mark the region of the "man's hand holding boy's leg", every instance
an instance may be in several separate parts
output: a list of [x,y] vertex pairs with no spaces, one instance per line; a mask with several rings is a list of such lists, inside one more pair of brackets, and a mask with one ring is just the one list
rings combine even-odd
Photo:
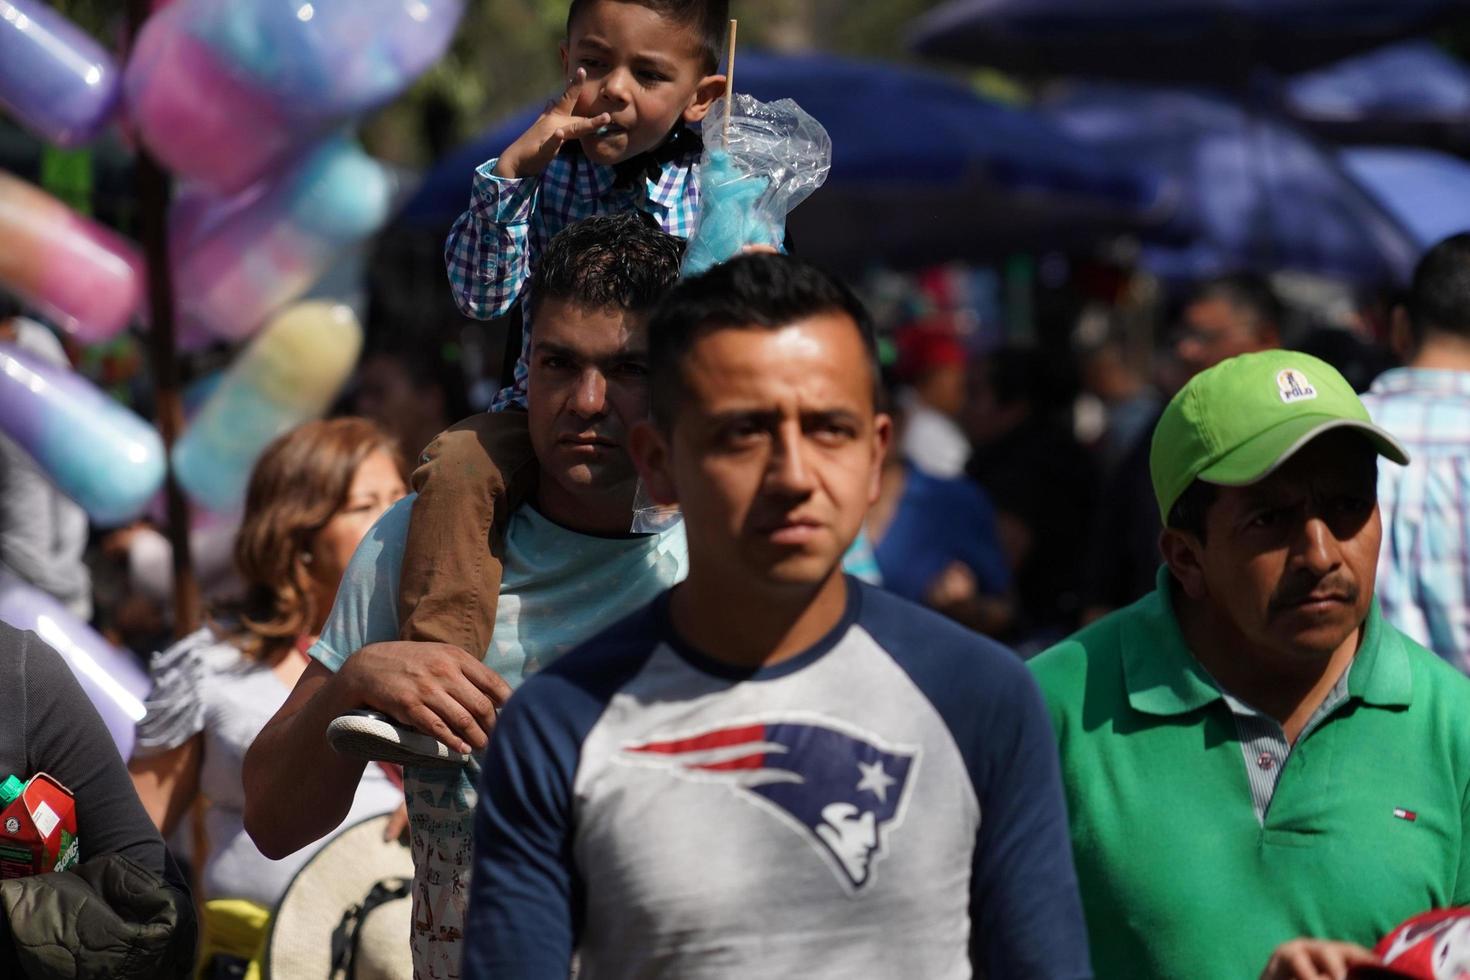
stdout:
[[496,708],[510,695],[509,687],[500,676],[458,648],[442,644],[414,644],[410,651],[397,641],[362,647],[335,675],[320,663],[311,663],[285,702],[253,742],[244,759],[245,827],[259,849],[268,857],[281,858],[322,837],[339,826],[349,810],[366,762],[336,753],[327,740],[328,725],[346,712],[366,706],[429,732],[453,746],[483,747],[493,726]]
[[460,648],[446,644],[394,641],[367,645],[347,660],[335,681],[343,687],[342,701],[380,712],[442,742],[455,751],[469,754],[483,749],[494,726],[496,710],[510,697],[510,686],[495,672]]

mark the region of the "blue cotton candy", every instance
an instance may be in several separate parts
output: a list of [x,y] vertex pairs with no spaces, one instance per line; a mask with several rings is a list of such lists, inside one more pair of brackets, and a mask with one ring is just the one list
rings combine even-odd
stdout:
[[744,246],[755,244],[779,245],[781,230],[775,229],[757,211],[756,204],[770,187],[769,177],[742,172],[728,152],[720,149],[709,149],[700,171],[700,217],[686,250],[682,271],[683,276],[697,275],[737,255]]

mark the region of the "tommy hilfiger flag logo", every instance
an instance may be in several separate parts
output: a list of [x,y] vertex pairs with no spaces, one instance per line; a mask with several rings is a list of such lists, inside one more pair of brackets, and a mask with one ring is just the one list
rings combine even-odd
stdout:
[[1400,807],[1396,807],[1393,811],[1393,816],[1397,818],[1411,822],[1417,821],[1417,812]]

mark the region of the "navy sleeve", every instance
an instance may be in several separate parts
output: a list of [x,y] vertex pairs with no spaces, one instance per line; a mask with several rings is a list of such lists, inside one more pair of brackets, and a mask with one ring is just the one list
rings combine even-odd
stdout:
[[977,939],[976,956],[990,977],[1090,977],[1085,926],[1073,861],[1055,737],[1040,694],[1032,678],[1016,663],[1020,676],[1006,679],[1012,689],[1003,702],[1010,709],[994,717],[982,744],[970,748],[989,757],[978,767],[985,780],[976,786],[981,802],[982,820],[972,873],[972,916]]
[[966,762],[980,806],[980,827],[973,856],[971,888],[972,954],[976,967],[990,980],[1077,980],[1091,976],[1086,932],[1070,844],[1057,747],[1039,689],[1019,658],[1007,649],[934,614],[876,590],[864,588],[862,623],[929,699],[950,730]]
[[520,687],[501,714],[485,754],[475,820],[474,852],[461,975],[467,980],[567,980],[580,931],[582,902],[573,846],[575,833],[574,786],[582,743],[617,690],[640,670],[658,644],[663,596],[569,653]]
[[462,966],[463,977],[564,980],[569,975],[576,934],[574,909],[576,888],[572,850],[572,786],[579,749],[576,737],[547,712],[538,711],[562,683],[554,677],[530,679],[505,707],[486,752],[475,820],[474,860]]

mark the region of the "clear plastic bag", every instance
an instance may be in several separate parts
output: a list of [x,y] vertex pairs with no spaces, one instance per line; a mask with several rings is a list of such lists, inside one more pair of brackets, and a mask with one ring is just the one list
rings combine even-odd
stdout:
[[633,518],[630,531],[636,534],[657,534],[669,529],[682,520],[682,514],[677,505],[667,505],[656,502],[640,478],[636,488],[633,509]]
[[786,216],[825,181],[831,166],[831,140],[824,127],[789,98],[765,104],[748,95],[736,94],[732,100],[720,99],[704,124],[705,150],[700,166],[701,207],[683,262],[682,275],[696,275],[737,255],[744,246],[761,244],[779,248],[784,240]]

